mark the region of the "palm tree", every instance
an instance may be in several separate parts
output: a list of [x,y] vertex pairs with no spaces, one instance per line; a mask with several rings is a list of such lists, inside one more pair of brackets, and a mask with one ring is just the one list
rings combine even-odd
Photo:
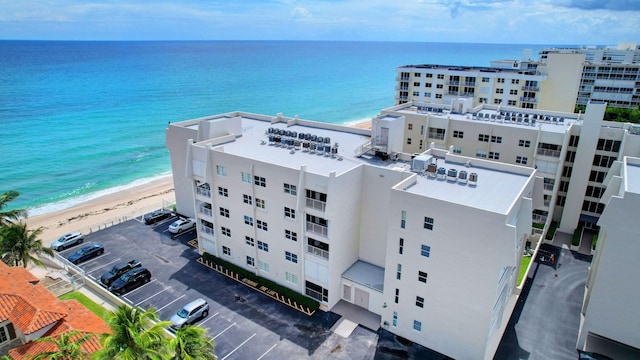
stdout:
[[167,321],[158,321],[158,313],[153,309],[142,310],[136,307],[130,307],[122,305],[115,312],[107,313],[106,322],[111,328],[111,334],[102,335],[102,349],[95,353],[96,359],[134,360],[141,359],[145,360],[166,359],[169,353],[167,333],[164,328],[171,324]]
[[43,352],[33,357],[32,360],[41,360],[45,359],[56,360],[65,360],[86,359],[90,359],[90,354],[82,348],[82,344],[91,339],[91,337],[95,334],[87,333],[82,334],[79,330],[74,330],[69,332],[60,334],[61,335],[50,337],[46,337],[35,340],[37,342],[51,342],[55,344],[57,351],[51,351]]
[[10,202],[16,199],[20,194],[16,191],[11,190],[4,193],[0,196],[0,227],[3,227],[11,223],[12,221],[26,216],[26,211],[21,209],[8,210],[4,210]]
[[28,230],[25,222],[21,221],[17,223],[11,223],[3,229],[3,235],[0,242],[0,252],[4,262],[13,262],[16,267],[21,264],[26,268],[30,261],[37,265],[45,266],[35,255],[44,254],[53,257],[54,253],[52,249],[44,246],[38,237],[43,231],[42,227],[32,230]]
[[214,344],[212,339],[207,334],[206,330],[199,326],[187,325],[177,330],[175,334],[175,338],[170,340],[170,346],[174,353],[172,360],[194,360],[198,359],[209,360],[214,360],[217,358],[214,354]]

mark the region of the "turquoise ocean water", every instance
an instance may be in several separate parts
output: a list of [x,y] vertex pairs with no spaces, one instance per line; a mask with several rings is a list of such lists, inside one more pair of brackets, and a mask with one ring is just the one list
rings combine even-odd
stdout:
[[11,207],[28,208],[32,215],[58,210],[102,194],[148,180],[170,171],[170,160],[164,137],[167,123],[208,115],[237,110],[274,115],[281,111],[285,116],[298,115],[304,119],[333,123],[343,123],[374,117],[381,109],[394,105],[395,68],[400,65],[425,63],[488,66],[492,59],[520,59],[523,49],[532,49],[534,58],[543,45],[361,42],[227,41],[183,42],[78,42],[0,41],[0,191],[17,190],[22,194]]

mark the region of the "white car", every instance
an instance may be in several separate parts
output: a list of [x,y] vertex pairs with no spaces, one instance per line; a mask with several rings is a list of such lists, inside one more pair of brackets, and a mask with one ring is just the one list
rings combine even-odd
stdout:
[[65,249],[82,243],[84,239],[82,234],[79,232],[72,232],[62,236],[51,244],[51,248],[57,251],[61,251]]
[[195,227],[195,219],[191,218],[180,218],[171,224],[168,229],[172,234],[180,233],[184,231],[190,230]]

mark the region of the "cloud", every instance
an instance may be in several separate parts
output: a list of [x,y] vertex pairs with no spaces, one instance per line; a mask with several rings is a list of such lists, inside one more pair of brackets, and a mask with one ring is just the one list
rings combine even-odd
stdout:
[[303,7],[295,7],[291,12],[291,14],[294,18],[299,19],[308,18],[312,17],[312,16],[311,12],[307,9]]
[[624,11],[640,11],[640,1],[636,0],[563,0],[558,5],[570,8],[575,8],[585,10],[601,10]]

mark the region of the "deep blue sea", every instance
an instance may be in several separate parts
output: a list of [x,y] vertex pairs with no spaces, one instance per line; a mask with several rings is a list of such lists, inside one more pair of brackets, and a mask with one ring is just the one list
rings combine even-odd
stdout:
[[491,59],[520,59],[524,49],[532,49],[534,58],[542,45],[367,42],[226,41],[113,42],[0,41],[0,192],[17,189],[21,194],[10,208],[29,208],[31,215],[57,210],[116,189],[170,172],[170,159],[165,144],[166,123],[236,110],[274,115],[281,111],[285,116],[299,115],[303,119],[334,123],[343,123],[373,117],[382,109],[394,105],[395,68],[402,65],[432,63],[436,64],[489,66]]

